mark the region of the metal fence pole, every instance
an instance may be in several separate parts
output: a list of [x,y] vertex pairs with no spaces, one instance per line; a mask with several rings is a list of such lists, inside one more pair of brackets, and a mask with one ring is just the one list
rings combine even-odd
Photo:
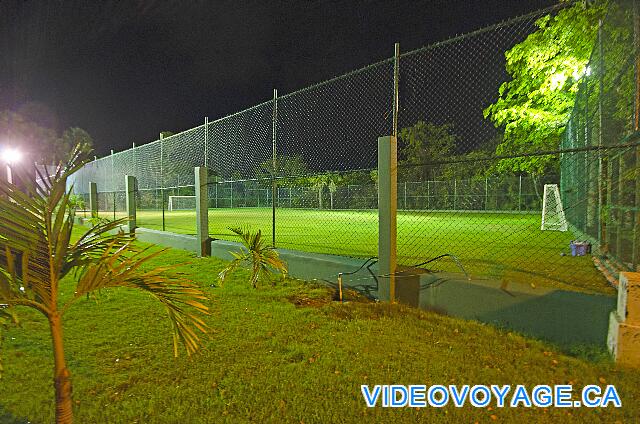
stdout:
[[205,116],[204,121],[204,164],[205,168],[208,168],[208,128],[209,118]]
[[164,158],[164,144],[163,140],[164,138],[163,133],[160,133],[160,179],[161,183],[160,184],[161,188],[162,218],[162,231],[166,231],[165,204],[165,195],[166,195],[165,191],[164,170],[163,160]]
[[457,206],[457,180],[458,179],[454,178],[454,188],[453,205],[453,210],[456,210]]
[[137,168],[136,149],[136,145],[134,141],[132,144],[132,150],[133,164],[132,169],[134,176],[138,177],[137,176]]
[[[635,108],[634,125],[634,131],[640,130],[640,12],[638,9],[638,1],[633,1],[633,30],[634,54],[635,58],[634,63],[635,89],[634,104]],[[633,225],[632,234],[632,250],[631,255],[632,271],[637,271],[638,264],[640,261],[640,227],[640,176],[636,169],[640,163],[640,150],[636,146],[634,162],[635,160],[636,171],[634,201],[635,210],[632,215],[632,221]]]
[[[598,186],[598,205],[599,209],[598,220],[598,238],[600,250],[603,251],[607,241],[607,225],[604,205],[605,205],[607,193],[606,189],[607,173],[607,169],[602,151],[598,150],[598,175],[600,180]],[[598,146],[602,146],[603,142],[603,101],[604,79],[604,64],[602,38],[602,19],[600,19],[598,25],[598,30],[597,37],[599,57],[598,84]]]
[[113,219],[115,222],[116,216],[116,193],[115,178],[114,157],[114,151],[112,148],[111,153],[111,180],[112,186],[113,208]]
[[429,209],[430,197],[430,182],[431,181],[427,180],[427,188],[426,205],[426,209]]
[[407,183],[405,180],[404,185],[404,210],[407,210]]
[[485,177],[485,211],[488,210],[488,179],[489,178]]
[[277,189],[276,185],[277,159],[277,146],[276,142],[277,138],[277,89],[273,89],[273,104],[272,127],[272,159],[273,163],[272,182],[272,231],[272,246],[276,247],[276,205]]
[[519,183],[518,202],[518,211],[521,212],[521,206],[522,188],[522,174],[520,174],[519,177]]
[[623,227],[625,219],[625,213],[621,208],[624,197],[624,165],[625,159],[622,153],[618,157],[618,164],[617,187],[618,194],[616,204],[617,217],[616,240],[616,250],[615,255],[621,263],[623,262],[622,247],[622,241]]
[[392,136],[397,137],[398,120],[399,106],[399,69],[400,51],[400,47],[399,43],[395,43],[394,50],[394,84],[393,107],[393,129]]

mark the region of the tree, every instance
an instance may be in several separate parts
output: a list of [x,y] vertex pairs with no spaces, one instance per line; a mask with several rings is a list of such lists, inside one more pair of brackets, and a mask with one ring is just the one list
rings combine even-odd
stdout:
[[[500,86],[498,100],[484,110],[484,116],[490,118],[498,128],[504,128],[504,138],[495,151],[499,155],[505,155],[557,149],[563,131],[575,101],[580,79],[587,73],[587,66],[596,38],[599,19],[604,15],[606,5],[602,2],[577,2],[572,6],[565,8],[554,14],[546,15],[536,21],[537,30],[505,53],[507,71],[511,79]],[[539,175],[556,166],[556,156],[538,156],[501,160],[497,167],[500,171],[523,172]]]
[[8,110],[0,111],[0,140],[23,151],[30,159],[30,163],[36,162],[45,165],[56,165],[60,163],[66,163],[76,146],[80,145],[81,152],[88,153],[93,146],[93,140],[85,130],[75,127],[65,130],[61,136],[56,133],[55,129],[44,126],[48,120],[40,122],[31,119],[23,114]]
[[323,209],[323,194],[325,187],[329,189],[330,197],[330,206],[333,210],[334,199],[334,195],[337,190],[337,188],[343,181],[342,177],[336,173],[324,173],[307,177],[308,184],[318,191],[318,209]]
[[36,161],[43,164],[50,164],[49,158],[54,150],[57,143],[57,136],[55,130],[41,126],[39,124],[29,120],[20,114],[9,110],[0,111],[0,139],[3,144],[7,144],[20,150],[25,153],[28,157],[32,158],[31,162]]
[[[76,212],[71,205],[71,192],[66,189],[67,178],[84,164],[76,148],[67,165],[59,167],[52,177],[44,177],[40,185],[33,183],[24,190],[0,180],[0,280],[0,324],[15,318],[15,307],[29,307],[43,314],[49,324],[53,347],[56,421],[60,423],[72,423],[71,375],[65,361],[62,327],[64,315],[71,305],[86,295],[106,288],[127,287],[146,291],[163,304],[173,325],[174,354],[178,355],[178,342],[183,343],[189,356],[199,348],[199,338],[195,329],[206,332],[206,325],[198,315],[209,310],[201,301],[207,298],[201,290],[174,273],[171,266],[144,271],[140,267],[163,251],[151,253],[134,245],[134,235],[120,232],[110,234],[125,221],[102,222],[89,229],[75,242],[70,241]],[[76,281],[72,297],[63,304],[60,298],[61,279],[72,274]]]
[[84,130],[77,127],[71,127],[64,131],[62,135],[58,140],[57,146],[52,156],[53,164],[63,163],[67,161],[77,145],[81,153],[86,156],[93,148],[93,138]]
[[318,208],[319,210],[323,209],[323,198],[322,196],[324,189],[328,184],[329,180],[327,174],[318,174],[320,175],[315,175],[308,178],[311,185],[314,189],[318,191]]
[[228,228],[234,233],[239,236],[243,245],[244,249],[238,252],[230,252],[234,257],[233,261],[219,273],[219,278],[222,285],[229,273],[243,265],[249,265],[251,269],[251,274],[250,281],[253,288],[257,288],[258,282],[268,280],[274,272],[279,272],[285,277],[287,273],[287,267],[284,261],[280,260],[278,252],[273,247],[265,244],[261,236],[261,230],[252,233],[249,229],[236,228]]
[[334,208],[334,196],[337,190],[337,181],[340,177],[336,175],[334,178],[330,179],[328,183],[328,187],[330,195],[330,209],[333,210]]
[[[400,131],[399,136],[403,144],[400,150],[399,161],[401,165],[418,165],[420,166],[410,166],[403,169],[401,178],[405,180],[424,181],[433,179],[441,173],[444,168],[436,164],[439,161],[449,159],[455,154],[454,150],[455,146],[455,137],[453,133],[453,128],[451,124],[438,125],[420,120],[416,122],[413,126],[404,128]],[[420,165],[428,163],[432,165]]]
[[301,155],[294,155],[290,156],[281,156],[276,159],[276,168],[274,173],[273,160],[268,160],[259,164],[256,170],[256,176],[261,184],[265,187],[271,186],[271,179],[273,175],[288,186],[300,186],[304,184],[305,176],[310,172],[307,164]]

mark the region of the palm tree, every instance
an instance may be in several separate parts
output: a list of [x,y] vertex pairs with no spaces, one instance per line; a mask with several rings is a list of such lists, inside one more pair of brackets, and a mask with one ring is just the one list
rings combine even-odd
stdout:
[[223,284],[228,274],[237,268],[242,265],[250,265],[251,271],[250,281],[253,288],[257,288],[257,282],[267,280],[273,273],[273,271],[279,272],[285,277],[287,270],[286,263],[280,259],[278,253],[274,247],[265,244],[261,237],[261,229],[254,233],[247,229],[237,228],[228,228],[233,232],[240,237],[244,248],[239,252],[231,252],[235,259],[224,269],[219,274],[220,282]]
[[318,209],[323,209],[323,200],[322,196],[324,189],[328,184],[328,180],[327,175],[321,174],[310,177],[312,185],[318,192],[318,198],[319,204]]
[[[197,314],[208,313],[208,308],[199,301],[207,298],[200,289],[171,272],[173,267],[162,267],[147,271],[141,269],[141,265],[163,252],[149,253],[133,244],[134,235],[117,231],[124,221],[102,222],[89,229],[75,243],[70,240],[76,212],[72,206],[71,189],[66,188],[67,178],[84,164],[77,148],[67,163],[59,166],[53,176],[39,176],[42,181],[30,183],[28,178],[22,178],[22,188],[4,181],[0,182],[0,305],[4,322],[15,315],[15,306],[32,307],[48,319],[53,346],[56,423],[72,423],[71,374],[65,362],[62,326],[64,314],[73,303],[85,295],[105,288],[126,287],[141,289],[149,293],[164,305],[173,325],[174,354],[178,355],[178,343],[183,343],[189,356],[199,348],[199,338],[194,329],[206,332],[206,325]],[[59,297],[61,281],[66,275],[73,275],[76,284],[73,296],[63,304]]]

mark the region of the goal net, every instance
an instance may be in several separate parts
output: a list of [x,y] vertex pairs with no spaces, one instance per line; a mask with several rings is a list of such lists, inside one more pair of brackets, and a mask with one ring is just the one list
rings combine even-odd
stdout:
[[557,184],[545,184],[544,187],[542,217],[541,230],[567,231],[568,227],[560,196],[559,190]]
[[196,210],[196,196],[169,196],[168,201],[168,211],[185,210]]

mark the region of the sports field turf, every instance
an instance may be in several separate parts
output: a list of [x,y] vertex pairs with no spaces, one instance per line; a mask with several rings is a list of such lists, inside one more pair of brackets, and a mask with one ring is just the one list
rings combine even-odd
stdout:
[[[574,237],[571,232],[540,231],[540,215],[534,214],[476,213],[468,212],[412,212],[398,211],[398,253],[400,264],[416,264],[445,253],[456,255],[472,278],[501,280],[508,283],[517,282],[535,286],[549,286],[564,289],[605,293],[614,293],[606,281],[595,268],[589,256],[571,257],[568,244]],[[276,245],[283,248],[366,258],[377,255],[377,211],[351,211],[296,209],[276,209]],[[271,208],[209,209],[210,237],[219,239],[238,240],[227,228],[237,226],[248,226],[254,229],[261,229],[267,239],[272,240]],[[195,211],[165,212],[165,229],[174,233],[195,234]],[[153,229],[162,229],[162,211],[137,211],[138,226]],[[443,259],[429,265],[431,270],[460,271],[450,259]],[[105,213],[105,217],[113,216]]]

